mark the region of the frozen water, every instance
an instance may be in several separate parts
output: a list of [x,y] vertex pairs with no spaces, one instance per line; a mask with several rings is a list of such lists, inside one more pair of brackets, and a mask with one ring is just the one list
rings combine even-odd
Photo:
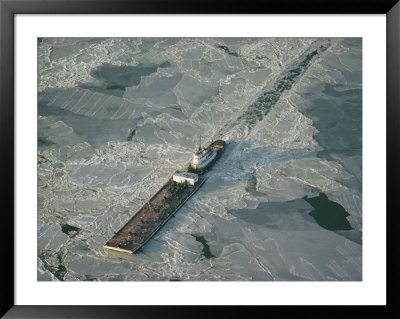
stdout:
[[[38,45],[38,280],[146,281],[188,280],[199,281],[283,281],[349,281],[362,280],[362,39],[288,38],[128,38],[124,39],[44,38]],[[199,134],[207,141],[222,137],[227,143],[227,150],[207,176],[208,180],[177,214],[135,255],[129,256],[104,251],[102,246],[176,170],[184,167],[190,159]],[[304,198],[323,196],[326,210],[344,218],[352,229],[330,229],[322,227],[313,216],[313,207]],[[336,203],[348,216],[328,207],[328,203]]]

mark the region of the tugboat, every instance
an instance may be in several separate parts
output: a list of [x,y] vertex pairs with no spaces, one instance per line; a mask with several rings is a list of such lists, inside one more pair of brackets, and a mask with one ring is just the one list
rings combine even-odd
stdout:
[[193,156],[187,169],[189,173],[190,172],[198,174],[202,174],[208,171],[213,165],[222,153],[225,147],[225,141],[221,140],[217,140],[213,142],[209,145],[207,147],[201,146],[201,135],[200,140],[199,146],[197,150],[193,152]]

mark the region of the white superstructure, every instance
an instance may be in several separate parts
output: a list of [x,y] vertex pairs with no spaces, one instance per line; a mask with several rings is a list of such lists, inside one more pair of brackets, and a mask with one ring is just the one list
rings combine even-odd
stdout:
[[173,176],[173,181],[174,181],[178,183],[184,183],[186,180],[189,184],[194,185],[198,180],[198,176],[197,174],[184,171],[177,171]]
[[205,167],[216,157],[217,153],[215,149],[213,148],[207,148],[207,149],[203,147],[198,150],[193,152],[193,156],[191,161],[190,163],[192,168],[195,169],[202,169]]

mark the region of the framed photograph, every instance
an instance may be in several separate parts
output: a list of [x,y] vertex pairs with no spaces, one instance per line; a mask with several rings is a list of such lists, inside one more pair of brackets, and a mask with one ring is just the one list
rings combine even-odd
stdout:
[[256,306],[271,306],[275,315],[309,313],[309,306],[329,306],[338,313],[368,311],[363,307],[374,305],[380,316],[394,314],[393,234],[395,222],[392,184],[396,178],[399,90],[399,24],[400,6],[395,0],[382,3],[351,1],[340,6],[336,1],[274,4],[255,9],[204,3],[200,6],[174,1],[90,1],[1,1],[1,80],[2,178],[4,187],[2,316],[7,317],[140,317],[221,315],[227,312],[253,311]]

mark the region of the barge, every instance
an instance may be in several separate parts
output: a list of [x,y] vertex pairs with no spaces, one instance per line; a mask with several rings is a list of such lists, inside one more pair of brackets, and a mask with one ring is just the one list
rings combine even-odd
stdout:
[[210,169],[221,155],[225,147],[225,142],[222,140],[218,140],[211,143],[206,147],[201,147],[201,142],[198,149],[193,152],[193,156],[188,166],[185,170],[175,172],[154,196],[149,199],[139,210],[103,247],[107,249],[132,254],[144,246],[167,221],[175,214],[204,183],[206,178],[202,175]]

